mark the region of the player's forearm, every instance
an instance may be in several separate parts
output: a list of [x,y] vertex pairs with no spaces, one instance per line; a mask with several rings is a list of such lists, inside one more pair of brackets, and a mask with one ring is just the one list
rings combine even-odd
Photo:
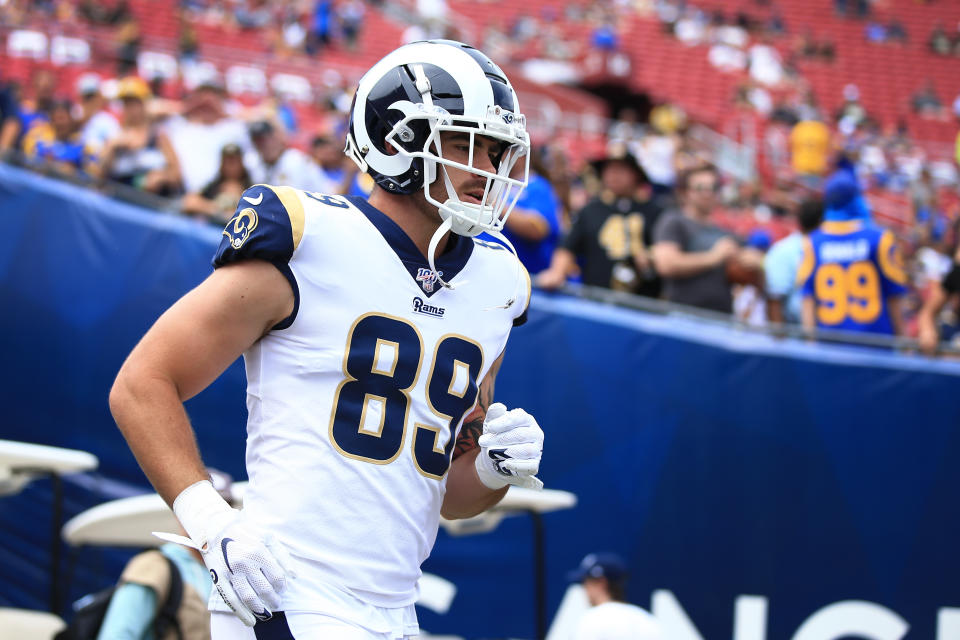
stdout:
[[175,386],[172,382],[125,365],[110,392],[110,408],[116,422],[143,471],[159,494],[171,505],[179,493],[191,484],[208,477],[198,451],[193,432]]
[[477,474],[475,461],[480,449],[475,449],[459,457],[452,463],[447,480],[447,488],[441,509],[441,514],[448,519],[468,518],[479,514],[496,505],[507,492],[507,488],[492,490],[485,486],[480,480]]

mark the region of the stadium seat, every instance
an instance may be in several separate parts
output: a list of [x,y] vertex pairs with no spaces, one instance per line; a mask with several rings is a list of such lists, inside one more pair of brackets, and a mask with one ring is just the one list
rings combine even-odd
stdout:
[[312,88],[310,82],[305,77],[298,75],[286,73],[277,73],[272,76],[270,83],[272,89],[283,97],[292,100],[303,102],[310,102],[312,99]]
[[85,41],[78,38],[57,35],[52,38],[50,45],[50,60],[56,65],[60,66],[68,64],[77,64],[81,65],[89,63],[90,59],[90,45]]
[[155,51],[143,51],[138,54],[137,62],[138,73],[141,77],[148,78],[156,78],[173,79],[177,77],[179,68],[177,61],[172,55]]
[[7,39],[7,54],[12,57],[31,58],[37,60],[45,59],[47,54],[48,40],[46,35],[38,31],[24,30],[18,30],[10,33]]
[[50,640],[66,626],[63,620],[57,615],[46,612],[32,610],[11,608],[0,608],[0,629],[3,629],[3,637],[12,639]]
[[226,87],[229,93],[238,95],[245,94],[263,95],[266,91],[267,87],[267,80],[264,72],[260,69],[254,67],[237,65],[229,67],[225,74]]

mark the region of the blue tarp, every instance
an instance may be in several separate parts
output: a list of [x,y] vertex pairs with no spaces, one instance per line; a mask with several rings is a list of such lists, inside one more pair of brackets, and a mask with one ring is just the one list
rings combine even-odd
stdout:
[[[732,637],[735,598],[746,593],[768,598],[767,638],[789,638],[808,615],[838,600],[868,600],[892,609],[911,625],[907,638],[933,639],[938,608],[960,605],[960,507],[954,493],[960,484],[960,364],[863,349],[778,340],[692,320],[651,315],[563,297],[536,294],[528,324],[514,332],[497,385],[497,399],[533,412],[548,433],[541,475],[548,487],[576,492],[578,508],[546,515],[548,602],[553,613],[566,587],[565,575],[587,551],[615,550],[630,560],[630,599],[647,607],[654,590],[670,590],[704,638]],[[124,357],[163,309],[206,276],[220,231],[198,223],[129,206],[75,187],[0,165],[0,350],[2,354],[0,438],[80,448],[100,456],[99,471],[67,483],[67,517],[102,500],[148,489],[146,482],[110,417],[106,401],[109,386]],[[442,533],[425,569],[455,582],[459,590],[449,615],[421,612],[423,628],[473,637],[534,636],[534,590],[529,519],[507,518],[495,533],[459,538]],[[47,607],[50,485],[40,480],[18,496],[0,498],[0,606]],[[187,406],[207,462],[242,478],[244,441],[243,372],[239,362]],[[113,581],[127,555],[97,551],[69,559],[60,580],[71,599]]]

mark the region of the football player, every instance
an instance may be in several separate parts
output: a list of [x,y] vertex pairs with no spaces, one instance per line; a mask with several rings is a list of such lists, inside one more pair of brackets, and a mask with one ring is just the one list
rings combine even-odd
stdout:
[[[530,295],[530,278],[513,253],[500,245],[472,239],[484,230],[497,238],[527,176],[529,139],[513,88],[501,69],[477,49],[450,40],[409,43],[386,56],[360,80],[351,114],[346,152],[378,185],[367,200],[307,192],[287,186],[254,185],[243,194],[214,259],[214,273],[164,313],[127,358],[110,393],[111,411],[144,471],[202,553],[217,588],[211,599],[213,640],[253,638],[401,638],[418,635],[414,605],[421,565],[435,541],[440,514],[453,519],[475,515],[499,502],[509,484],[538,489],[543,432],[529,413],[492,403],[494,383],[511,327],[524,322]],[[229,507],[208,482],[182,403],[203,390],[242,353],[247,371],[247,490],[242,511]],[[518,162],[521,177],[509,177]]]
[[803,292],[802,322],[804,327],[899,335],[902,331],[901,297],[906,293],[907,278],[898,246],[892,232],[875,226],[868,221],[863,198],[852,174],[845,170],[838,170],[824,183],[825,222],[805,239],[804,255],[798,271],[798,282]]

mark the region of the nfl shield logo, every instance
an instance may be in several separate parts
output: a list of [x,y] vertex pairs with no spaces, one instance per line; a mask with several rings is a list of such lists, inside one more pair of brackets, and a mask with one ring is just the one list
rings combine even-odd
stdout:
[[419,268],[417,273],[416,280],[421,283],[423,290],[428,293],[432,293],[438,276],[442,276],[443,272],[435,272],[428,268]]

